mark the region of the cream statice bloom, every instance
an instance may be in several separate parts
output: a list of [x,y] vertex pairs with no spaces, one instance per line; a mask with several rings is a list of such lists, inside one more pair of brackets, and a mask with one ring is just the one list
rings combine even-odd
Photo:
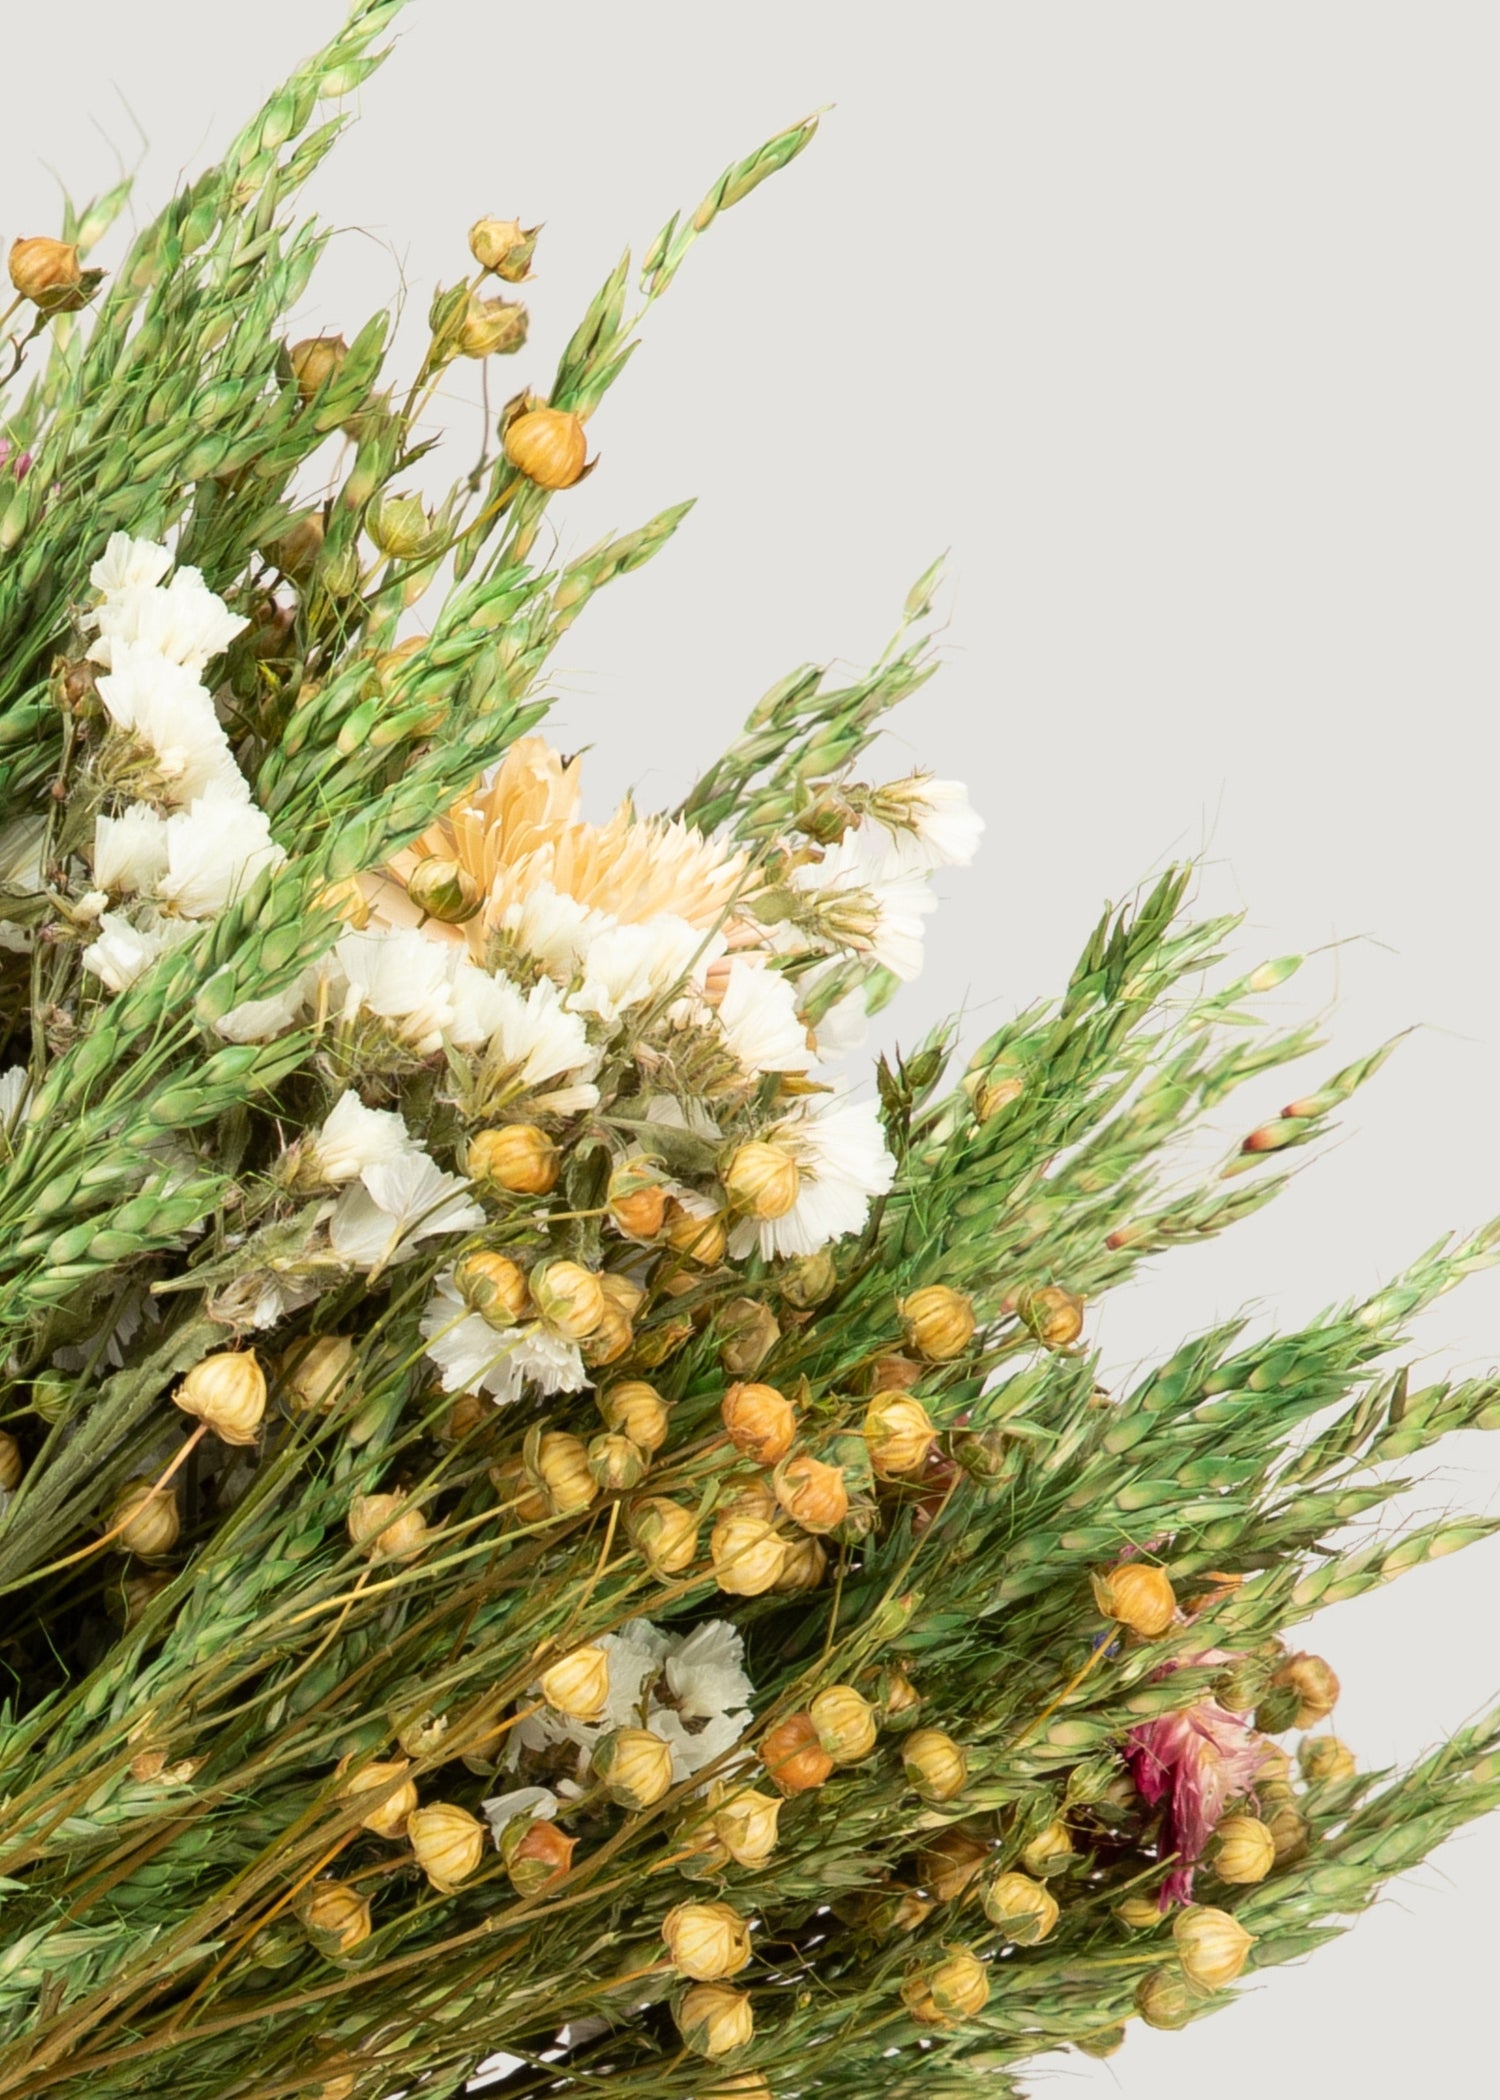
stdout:
[[923,957],[923,917],[937,906],[935,894],[919,875],[904,873],[886,874],[873,871],[858,842],[858,834],[852,831],[826,851],[822,861],[794,869],[791,882],[810,900],[816,937],[850,953],[867,956],[901,980],[910,981],[920,974]]
[[448,951],[413,930],[383,931],[373,930],[341,934],[332,953],[336,972],[343,980],[343,1018],[352,1021],[361,1010],[392,1025],[392,1031],[423,1057],[437,1052],[454,1017],[453,976]]
[[265,870],[281,865],[287,856],[271,837],[267,816],[248,799],[215,786],[193,801],[186,810],[176,811],[165,822],[168,869],[156,884],[155,896],[181,918],[203,918],[219,914]]
[[[590,1046],[584,1017],[567,1009],[561,989],[549,979],[542,979],[525,994],[509,980],[497,978],[495,996],[490,1007],[491,1025],[487,1037],[487,1060],[499,1081],[508,1081],[519,1091],[546,1089],[535,1098],[536,1108],[571,1113],[598,1105],[598,1088],[591,1083],[599,1061],[597,1052]],[[549,1083],[566,1080],[560,1088]]]
[[103,815],[96,819],[92,873],[95,885],[110,893],[150,894],[168,871],[167,819],[149,804],[139,803],[129,806],[118,819]]
[[543,1394],[578,1391],[589,1381],[578,1347],[537,1324],[498,1330],[468,1308],[455,1286],[451,1270],[440,1271],[420,1324],[430,1358],[439,1367],[444,1392],[485,1391],[500,1405],[518,1399],[527,1386]]
[[468,1181],[441,1171],[426,1153],[414,1147],[390,1159],[363,1168],[359,1180],[346,1188],[333,1213],[328,1230],[335,1255],[353,1265],[376,1271],[410,1258],[425,1238],[475,1231],[485,1223],[483,1210],[467,1196]]
[[110,535],[103,556],[92,565],[88,579],[94,588],[107,597],[113,597],[133,588],[149,588],[160,582],[171,567],[171,553],[165,546],[149,540],[133,538],[121,530]]
[[319,1180],[336,1186],[354,1180],[370,1167],[387,1164],[416,1149],[416,1143],[398,1111],[369,1109],[352,1089],[346,1089],[306,1148],[305,1165]]
[[193,671],[141,645],[119,645],[110,671],[98,680],[98,692],[114,725],[148,745],[154,754],[163,796],[176,803],[188,803],[213,787],[248,802],[250,793],[235,763],[225,730],[215,714],[211,698]]
[[20,1116],[30,1089],[30,1073],[24,1065],[15,1065],[0,1073],[0,1127],[9,1132],[14,1128]]
[[750,1725],[752,1687],[743,1667],[743,1640],[737,1629],[725,1621],[710,1621],[686,1635],[664,1633],[648,1621],[636,1620],[597,1641],[607,1656],[609,1689],[604,1713],[595,1724],[568,1719],[546,1709],[525,1719],[512,1732],[508,1760],[513,1768],[524,1752],[543,1752],[561,1743],[574,1743],[580,1751],[579,1774],[586,1773],[589,1755],[601,1735],[620,1726],[645,1726],[671,1744],[674,1780],[681,1784],[731,1749]]
[[135,583],[107,596],[90,617],[98,635],[88,653],[91,660],[109,667],[120,648],[146,648],[179,665],[200,673],[248,624],[244,618],[230,613],[222,600],[209,590],[197,568],[179,569],[164,588]]
[[896,1166],[885,1146],[878,1115],[873,1104],[835,1094],[806,1097],[789,1115],[762,1134],[796,1158],[801,1179],[796,1203],[784,1217],[766,1221],[742,1220],[731,1236],[731,1251],[741,1257],[757,1245],[765,1257],[805,1256],[864,1225],[871,1199],[890,1190]]
[[531,959],[564,983],[573,976],[592,943],[616,923],[610,916],[557,891],[549,882],[541,880],[505,905],[497,927],[519,952]]
[[137,928],[122,914],[106,912],[99,918],[97,938],[83,949],[81,959],[84,967],[102,980],[108,990],[118,993],[128,988],[164,951],[169,944],[166,930],[159,926]]
[[965,783],[916,774],[883,785],[871,791],[865,820],[856,835],[861,848],[880,874],[923,874],[938,865],[968,866],[974,860],[985,825],[982,817],[973,809]]
[[290,1027],[301,1015],[316,988],[320,975],[319,964],[310,964],[281,992],[241,1003],[214,1022],[215,1032],[225,1040],[241,1043],[269,1040]]
[[723,936],[704,932],[672,913],[662,913],[644,921],[615,925],[596,937],[582,959],[584,983],[569,996],[568,1004],[577,1011],[597,1015],[609,1025],[641,1002],[669,994],[692,975],[700,975],[723,949]]
[[736,957],[728,962],[722,994],[717,1004],[717,1024],[727,1048],[747,1073],[806,1071],[814,1063],[805,1027],[797,1015],[797,995],[790,981],[777,969],[749,959]]

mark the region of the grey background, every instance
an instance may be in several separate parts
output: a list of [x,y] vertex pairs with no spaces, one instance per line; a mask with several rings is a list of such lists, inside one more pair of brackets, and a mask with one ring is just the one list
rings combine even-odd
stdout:
[[[964,1004],[970,1034],[1061,983],[1098,909],[1171,856],[1202,849],[1204,907],[1248,911],[1241,956],[1312,953],[1280,1010],[1327,1009],[1329,1048],[1225,1114],[1219,1142],[1407,1022],[1423,1023],[1286,1198],[1215,1246],[1178,1257],[1098,1312],[1095,1331],[1118,1372],[1238,1306],[1285,1323],[1374,1284],[1441,1234],[1500,1210],[1493,862],[1497,393],[1495,85],[1500,23],[1489,5],[844,5],[573,1],[564,9],[421,0],[311,199],[342,233],[306,307],[306,327],[345,329],[410,285],[409,354],[433,285],[466,270],[465,228],[482,211],[545,220],[530,347],[502,371],[501,389],[541,382],[597,282],[737,155],[812,107],[836,104],[811,152],[711,232],[651,321],[645,347],[592,426],[603,464],[553,515],[573,548],[695,491],[701,504],[669,552],[600,601],[567,640],[552,730],[568,746],[586,743],[596,808],[631,784],[652,804],[674,798],[771,680],[807,657],[866,661],[886,640],[908,583],[943,546],[953,549],[947,670],[896,726],[889,771],[914,761],[966,777],[991,826],[979,867],[946,877],[926,975],[894,1012],[887,1040]],[[1345,2090],[1383,2100],[1432,2077],[1457,2088],[1490,2056],[1500,1825],[1460,1839],[1313,1964],[1256,1980],[1236,2009],[1179,2037],[1139,2031],[1111,2063],[1052,2059],[1036,2085],[1176,2099]],[[143,205],[223,142],[263,91],[341,17],[337,0],[60,2],[6,12],[0,234],[51,230],[55,167],[84,195],[148,140]],[[1500,1687],[1500,1542],[1325,1615],[1310,1636],[1345,1678],[1338,1730],[1374,1765],[1416,1753]],[[1480,1277],[1426,1318],[1419,1340],[1435,1366],[1484,1367],[1500,1332],[1500,1279]],[[1495,1505],[1496,1453],[1471,1437],[1413,1502],[1421,1510]],[[439,411],[464,438],[438,460],[467,465],[473,406],[452,393]]]

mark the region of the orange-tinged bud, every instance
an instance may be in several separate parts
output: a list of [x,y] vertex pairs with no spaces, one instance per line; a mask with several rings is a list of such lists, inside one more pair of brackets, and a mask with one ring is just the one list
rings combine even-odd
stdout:
[[679,1972],[695,1981],[714,1982],[738,1974],[751,1960],[750,1934],[746,1921],[727,1903],[687,1901],[671,1909],[664,1920],[660,1931],[672,1962]]
[[951,1361],[962,1355],[974,1334],[976,1322],[972,1304],[967,1297],[945,1285],[930,1285],[917,1290],[901,1302],[899,1307],[905,1326],[908,1343],[921,1356],[931,1363]]
[[268,1398],[265,1375],[253,1350],[217,1352],[202,1359],[190,1369],[172,1397],[179,1408],[204,1422],[224,1443],[237,1446],[254,1445]]
[[1163,1570],[1148,1562],[1131,1560],[1091,1577],[1095,1602],[1101,1614],[1147,1638],[1159,1638],[1172,1625],[1176,1611],[1176,1598],[1171,1582]]
[[936,1438],[934,1426],[921,1402],[897,1393],[879,1393],[867,1409],[863,1424],[863,1433],[875,1474],[884,1479],[897,1479],[920,1472]]
[[464,1167],[471,1178],[482,1186],[516,1194],[546,1195],[556,1186],[562,1157],[553,1141],[535,1125],[517,1123],[481,1131],[469,1140]]
[[784,1512],[805,1531],[823,1536],[835,1530],[849,1514],[849,1500],[843,1470],[800,1452],[780,1461],[773,1476],[773,1489]]
[[834,1770],[833,1761],[821,1744],[810,1713],[803,1711],[793,1714],[769,1731],[762,1740],[758,1754],[770,1778],[782,1794],[789,1796],[821,1787]]
[[409,1812],[406,1834],[416,1859],[432,1886],[442,1893],[449,1893],[476,1871],[483,1857],[486,1829],[473,1815],[456,1805],[438,1802]]
[[772,1465],[789,1453],[796,1434],[796,1415],[789,1400],[774,1386],[751,1382],[742,1382],[731,1385],[720,1407],[724,1426],[735,1447],[761,1464]]
[[935,1803],[946,1802],[961,1793],[967,1781],[968,1771],[967,1753],[950,1735],[938,1729],[926,1728],[914,1731],[902,1742],[902,1757],[908,1781],[925,1799]]
[[582,419],[575,413],[542,406],[522,412],[506,425],[501,442],[506,458],[522,475],[544,489],[555,492],[572,486],[588,471],[586,435]]

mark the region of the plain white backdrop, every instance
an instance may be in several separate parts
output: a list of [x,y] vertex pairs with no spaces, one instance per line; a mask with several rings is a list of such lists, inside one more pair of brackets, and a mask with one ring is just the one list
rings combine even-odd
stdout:
[[[1225,1111],[1223,1141],[1407,1023],[1421,1024],[1286,1198],[1212,1248],[1181,1254],[1099,1311],[1094,1331],[1119,1372],[1238,1308],[1285,1324],[1374,1285],[1442,1234],[1500,1212],[1500,999],[1494,935],[1500,306],[1496,291],[1500,18],[1489,4],[1005,4],[572,0],[566,9],[418,0],[309,202],[341,232],[307,302],[303,331],[354,328],[405,290],[408,364],[433,286],[466,271],[465,229],[482,212],[544,221],[528,348],[503,369],[497,396],[545,378],[598,281],[739,155],[808,110],[834,104],[810,152],[712,230],[650,321],[644,348],[591,426],[602,464],[552,515],[574,549],[692,493],[702,500],[669,551],[590,608],[559,663],[552,734],[594,748],[585,773],[599,811],[628,785],[649,805],[674,800],[771,681],[804,659],[867,661],[884,645],[909,582],[949,547],[947,668],[894,725],[889,771],[913,761],[966,778],[991,827],[979,866],[948,878],[926,973],[882,1025],[891,1041],[962,1005],[970,1034],[1061,985],[1099,909],[1170,858],[1201,851],[1204,907],[1247,912],[1241,958],[1309,953],[1280,1010],[1326,1012],[1328,1048]],[[1182,2100],[1341,2091],[1392,2100],[1424,2082],[1465,2090],[1491,2053],[1500,1826],[1465,1835],[1311,1964],[1256,1978],[1237,2007],[1179,2037],[1139,2030],[1109,2063],[1050,2059],[1036,2089]],[[263,93],[341,19],[340,0],[58,0],[6,13],[0,236],[54,230],[57,172],[82,197],[140,158],[143,212],[223,144]],[[1308,1634],[1345,1679],[1338,1731],[1374,1766],[1416,1754],[1500,1690],[1500,1540],[1324,1616]],[[1500,1336],[1500,1277],[1445,1298],[1418,1334],[1428,1365],[1485,1368]],[[1500,1455],[1470,1437],[1412,1502],[1423,1511],[1493,1508]],[[469,463],[474,406],[455,392],[437,410],[462,436],[433,472]]]

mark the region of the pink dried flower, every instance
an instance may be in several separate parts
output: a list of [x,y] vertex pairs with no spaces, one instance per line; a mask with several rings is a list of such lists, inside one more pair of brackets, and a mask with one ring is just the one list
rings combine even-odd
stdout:
[[[1250,1792],[1270,1746],[1240,1717],[1210,1697],[1133,1729],[1126,1743],[1126,1757],[1136,1786],[1149,1805],[1165,1802],[1162,1826],[1162,1849],[1178,1855],[1178,1864],[1162,1888],[1162,1906],[1191,1899],[1195,1868],[1230,1799]],[[1213,1651],[1182,1662],[1197,1665],[1228,1659]]]

